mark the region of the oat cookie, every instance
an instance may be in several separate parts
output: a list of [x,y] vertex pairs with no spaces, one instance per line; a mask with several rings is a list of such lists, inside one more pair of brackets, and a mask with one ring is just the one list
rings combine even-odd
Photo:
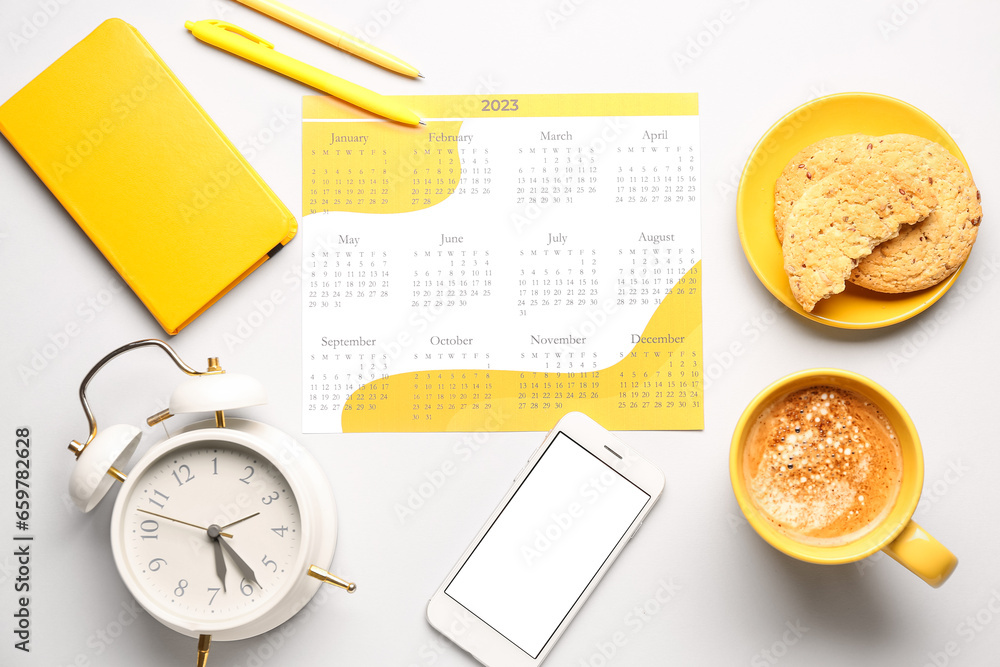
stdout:
[[861,134],[827,137],[803,149],[790,160],[777,180],[775,187],[775,228],[780,243],[783,239],[785,222],[795,202],[800,198],[804,191],[832,172],[839,170],[862,155],[867,156],[867,145],[872,142],[873,137]]
[[908,173],[922,181],[929,192],[935,195],[939,202],[938,208],[919,224],[902,230],[899,236],[879,247],[869,256],[861,261],[850,277],[851,282],[872,290],[893,293],[914,291],[933,286],[951,275],[966,259],[977,234],[982,215],[979,192],[965,166],[938,143],[912,135],[897,134],[878,137],[847,135],[829,138],[804,149],[788,164],[775,184],[775,213],[776,231],[783,235],[783,226],[794,203],[815,180],[858,160],[871,160],[895,170]]
[[923,221],[900,232],[899,236],[881,245],[855,269],[850,279],[852,283],[875,291],[893,293],[916,291],[936,285],[956,271],[966,259],[976,238],[982,215],[979,191],[964,164],[939,144],[913,135],[897,134],[874,138],[871,150],[873,159],[890,168],[917,175],[927,190],[935,195],[938,201],[937,208]]
[[861,260],[869,255],[876,246],[899,235],[901,228],[925,219],[939,202],[924,184],[909,174],[888,169],[871,160],[857,160],[844,168],[825,177],[802,193],[786,219],[783,252],[784,265],[794,297],[808,313],[819,301],[845,289],[847,279]]

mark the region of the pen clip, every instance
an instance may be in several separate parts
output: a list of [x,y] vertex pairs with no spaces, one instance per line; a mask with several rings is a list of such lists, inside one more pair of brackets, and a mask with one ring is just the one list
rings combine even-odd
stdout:
[[216,20],[210,20],[208,23],[221,29],[240,35],[266,48],[273,49],[275,48],[273,44],[266,40],[240,27],[224,21]]

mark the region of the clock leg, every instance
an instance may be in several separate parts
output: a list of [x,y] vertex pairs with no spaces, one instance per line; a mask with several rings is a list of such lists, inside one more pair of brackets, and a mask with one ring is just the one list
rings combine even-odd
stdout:
[[332,574],[325,570],[314,565],[311,565],[307,574],[321,581],[335,586],[341,588],[349,593],[353,593],[356,589],[356,585]]
[[206,635],[204,634],[199,636],[197,659],[197,667],[206,667],[211,641],[211,635]]

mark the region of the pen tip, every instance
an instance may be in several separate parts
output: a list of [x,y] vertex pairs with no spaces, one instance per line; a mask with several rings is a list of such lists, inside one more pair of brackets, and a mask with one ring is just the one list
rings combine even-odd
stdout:
[[419,120],[418,123],[422,126],[426,126],[426,124],[423,120]]
[[417,73],[417,77],[422,78],[422,79],[425,78],[423,74],[419,72]]

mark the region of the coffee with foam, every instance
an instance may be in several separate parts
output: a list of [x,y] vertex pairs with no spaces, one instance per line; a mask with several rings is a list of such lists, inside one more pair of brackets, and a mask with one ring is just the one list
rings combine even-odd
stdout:
[[902,456],[898,439],[887,418],[877,406],[861,394],[841,388],[816,386],[786,394],[765,408],[749,432],[744,454],[744,476],[754,503],[779,530],[802,542],[822,546],[846,544],[864,535],[886,517],[894,504],[902,481]]

